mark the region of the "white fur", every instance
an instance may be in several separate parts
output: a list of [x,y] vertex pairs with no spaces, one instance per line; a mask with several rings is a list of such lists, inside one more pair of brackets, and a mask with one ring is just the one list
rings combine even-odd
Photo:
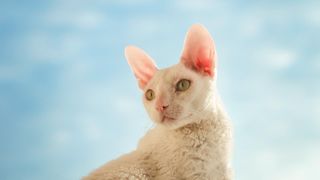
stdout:
[[[232,179],[232,175],[230,167],[231,139],[232,141],[231,128],[228,118],[219,101],[216,88],[216,69],[214,76],[206,76],[189,67],[181,60],[179,64],[166,69],[158,70],[152,73],[152,77],[146,84],[139,82],[144,91],[151,89],[155,92],[155,100],[149,101],[143,96],[144,105],[151,119],[155,122],[156,126],[147,133],[140,141],[136,150],[106,164],[93,172],[83,180],[135,179],[153,179],[157,180],[184,179],[190,180],[195,179],[206,180],[228,180]],[[189,89],[183,92],[175,92],[175,85],[181,79],[187,79],[191,81],[191,85]],[[159,100],[165,105],[169,105],[165,112],[157,112],[156,107]],[[163,121],[164,116],[172,117],[175,120],[169,120]]]
[[[231,179],[231,174],[229,165],[230,159],[231,132],[229,123],[226,115],[217,99],[217,94],[215,88],[215,82],[208,78],[206,79],[186,68],[180,64],[168,69],[157,72],[147,87],[154,86],[160,90],[162,86],[162,81],[166,81],[166,76],[171,77],[173,73],[179,77],[184,76],[190,78],[191,76],[198,85],[193,85],[193,91],[198,94],[197,98],[202,100],[193,106],[200,107],[192,111],[194,114],[186,119],[178,119],[176,123],[168,124],[158,124],[155,128],[151,130],[141,139],[138,147],[135,151],[109,163],[96,170],[84,179],[88,180],[95,179],[124,179],[129,176],[132,179],[200,179],[227,180]],[[156,115],[144,99],[145,106],[152,118]],[[185,112],[190,111],[187,106]],[[184,117],[184,112],[180,117]],[[177,75],[180,73],[184,75]]]

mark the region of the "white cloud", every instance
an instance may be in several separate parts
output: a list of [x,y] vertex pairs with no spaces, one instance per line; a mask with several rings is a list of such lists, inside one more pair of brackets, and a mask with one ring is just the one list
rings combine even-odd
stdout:
[[293,157],[291,158],[296,158],[298,160],[294,162],[296,163],[288,164],[283,169],[276,177],[271,179],[293,180],[310,179],[319,179],[320,177],[319,169],[320,155],[320,149],[319,144],[314,144],[310,147],[303,147],[306,149],[300,157]]
[[28,55],[33,59],[43,59],[56,58],[57,55],[61,53],[58,53],[58,49],[55,47],[54,46],[51,38],[47,35],[42,33],[37,33],[39,34],[33,34],[26,38],[24,45]]
[[[26,52],[28,56],[32,59],[36,61],[40,60],[43,61],[57,62],[59,59],[69,57],[75,55],[80,52],[85,45],[84,40],[75,34],[68,35],[68,34],[64,35],[60,37],[54,37],[51,33],[34,32],[25,38],[23,45]],[[69,59],[74,59],[73,57]]]
[[306,6],[302,7],[303,11],[303,15],[305,19],[310,25],[315,26],[319,28],[320,26],[320,3],[316,3],[318,4],[314,4],[304,5]]
[[315,55],[315,56],[312,60],[313,66],[316,70],[318,73],[319,71],[318,70],[320,70],[320,54],[319,54]]
[[175,6],[179,9],[185,11],[201,11],[208,10],[213,7],[213,6],[218,4],[218,1],[206,0],[176,0],[175,2]]
[[3,79],[10,80],[18,80],[19,76],[24,72],[24,69],[20,66],[0,66],[0,80],[5,80]]
[[96,12],[84,11],[71,11],[71,9],[68,9],[64,11],[58,10],[54,10],[48,13],[47,17],[45,19],[49,24],[58,25],[70,26],[74,26],[78,28],[87,29],[97,28],[101,23],[104,18],[101,14],[95,11]]
[[53,147],[59,149],[57,148],[62,148],[68,144],[71,140],[72,137],[70,132],[69,132],[65,130],[59,130],[55,132],[54,132],[51,137],[51,139]]
[[145,5],[153,2],[155,1],[149,0],[101,0],[100,2],[104,3],[108,5],[112,5],[114,4],[124,6],[140,5]]
[[282,148],[270,147],[273,149],[265,149],[265,151],[257,152],[253,153],[252,158],[248,160],[249,167],[242,167],[246,169],[251,169],[254,165],[254,167],[258,167],[252,175],[247,174],[246,177],[251,177],[259,176],[261,180],[277,179],[286,180],[316,179],[320,178],[318,171],[320,159],[320,144],[313,143],[312,145],[307,143],[296,146]]
[[254,36],[258,35],[261,31],[261,27],[263,22],[262,23],[262,18],[255,16],[249,15],[245,15],[247,16],[243,17],[241,21],[239,21],[239,23],[238,27],[240,27],[241,35],[248,36]]
[[320,131],[320,95],[319,92],[317,96],[313,98],[313,103],[311,104],[311,108],[312,116],[315,122],[315,124],[319,129]]
[[275,166],[277,163],[278,158],[279,158],[277,153],[273,152],[275,151],[267,150],[269,151],[265,151],[257,153],[255,158],[254,159],[254,165],[258,167],[267,167],[269,168]]
[[142,103],[135,102],[132,98],[128,97],[120,96],[118,95],[114,103],[114,106],[115,110],[121,113],[128,114],[135,114],[136,111],[137,113],[137,106],[142,106]]
[[84,132],[84,135],[88,140],[93,141],[97,141],[103,138],[104,132],[100,123],[98,122],[97,121],[97,117],[93,117],[88,119],[87,118],[84,122],[80,123],[83,125],[81,125]]
[[277,69],[284,69],[289,67],[293,64],[294,64],[297,59],[297,53],[291,50],[279,48],[275,48],[271,47],[270,48],[266,48],[262,49],[256,53],[255,52],[254,58],[258,60],[261,64],[267,65],[272,68]]
[[143,39],[153,37],[151,38],[155,39],[154,36],[158,34],[161,30],[163,22],[163,18],[162,20],[159,16],[151,16],[147,17],[143,16],[144,17],[135,17],[131,18],[128,22],[128,28],[126,29],[129,29],[128,34],[132,36],[133,38],[138,37]]
[[51,26],[59,26],[74,27],[82,29],[92,29],[96,28],[102,24],[102,21],[106,19],[106,18],[105,14],[102,14],[97,8],[89,10],[90,4],[90,2],[82,1],[63,1],[59,0],[54,2],[51,7],[44,15],[41,20],[45,23]]

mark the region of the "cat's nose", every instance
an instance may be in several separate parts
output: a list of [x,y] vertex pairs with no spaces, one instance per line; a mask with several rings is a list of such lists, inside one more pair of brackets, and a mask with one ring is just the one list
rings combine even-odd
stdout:
[[166,109],[167,109],[169,105],[161,105],[156,107],[157,111],[162,112]]

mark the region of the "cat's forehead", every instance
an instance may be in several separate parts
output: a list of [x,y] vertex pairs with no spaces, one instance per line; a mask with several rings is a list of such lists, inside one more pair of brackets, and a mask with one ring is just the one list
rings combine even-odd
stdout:
[[150,88],[150,87],[155,88],[161,86],[171,85],[171,84],[176,82],[177,81],[182,78],[186,78],[194,76],[194,74],[183,65],[179,63],[180,64],[177,64],[168,68],[161,69],[156,72],[150,81],[147,86]]
[[174,74],[175,69],[174,67],[170,67],[170,68],[161,69],[156,72],[152,78],[150,82],[150,85],[153,85],[165,83],[170,83],[176,76],[175,72]]

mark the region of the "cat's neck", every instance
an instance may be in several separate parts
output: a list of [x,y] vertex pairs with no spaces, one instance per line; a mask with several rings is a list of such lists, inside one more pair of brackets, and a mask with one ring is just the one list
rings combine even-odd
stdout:
[[[218,138],[221,138],[223,133],[227,132],[230,127],[228,122],[226,113],[223,110],[222,106],[219,104],[216,109],[210,112],[206,112],[206,115],[205,115],[196,121],[175,129],[171,129],[167,127],[159,125],[150,131],[148,133],[139,144],[140,149],[147,149],[158,148],[158,145],[164,146],[168,145],[168,141],[173,146],[183,146],[185,145],[190,146],[194,146],[196,142],[200,144],[207,140],[214,141]],[[158,138],[160,137],[166,137],[164,138]]]
[[227,120],[227,116],[223,109],[222,105],[220,103],[216,103],[212,108],[207,111],[202,113],[202,116],[198,116],[195,118],[199,118],[194,121],[194,122],[181,127],[174,130],[176,133],[186,134],[185,135],[194,133],[198,133],[202,131],[211,132],[215,130],[213,129],[220,128],[223,126],[226,126]]

